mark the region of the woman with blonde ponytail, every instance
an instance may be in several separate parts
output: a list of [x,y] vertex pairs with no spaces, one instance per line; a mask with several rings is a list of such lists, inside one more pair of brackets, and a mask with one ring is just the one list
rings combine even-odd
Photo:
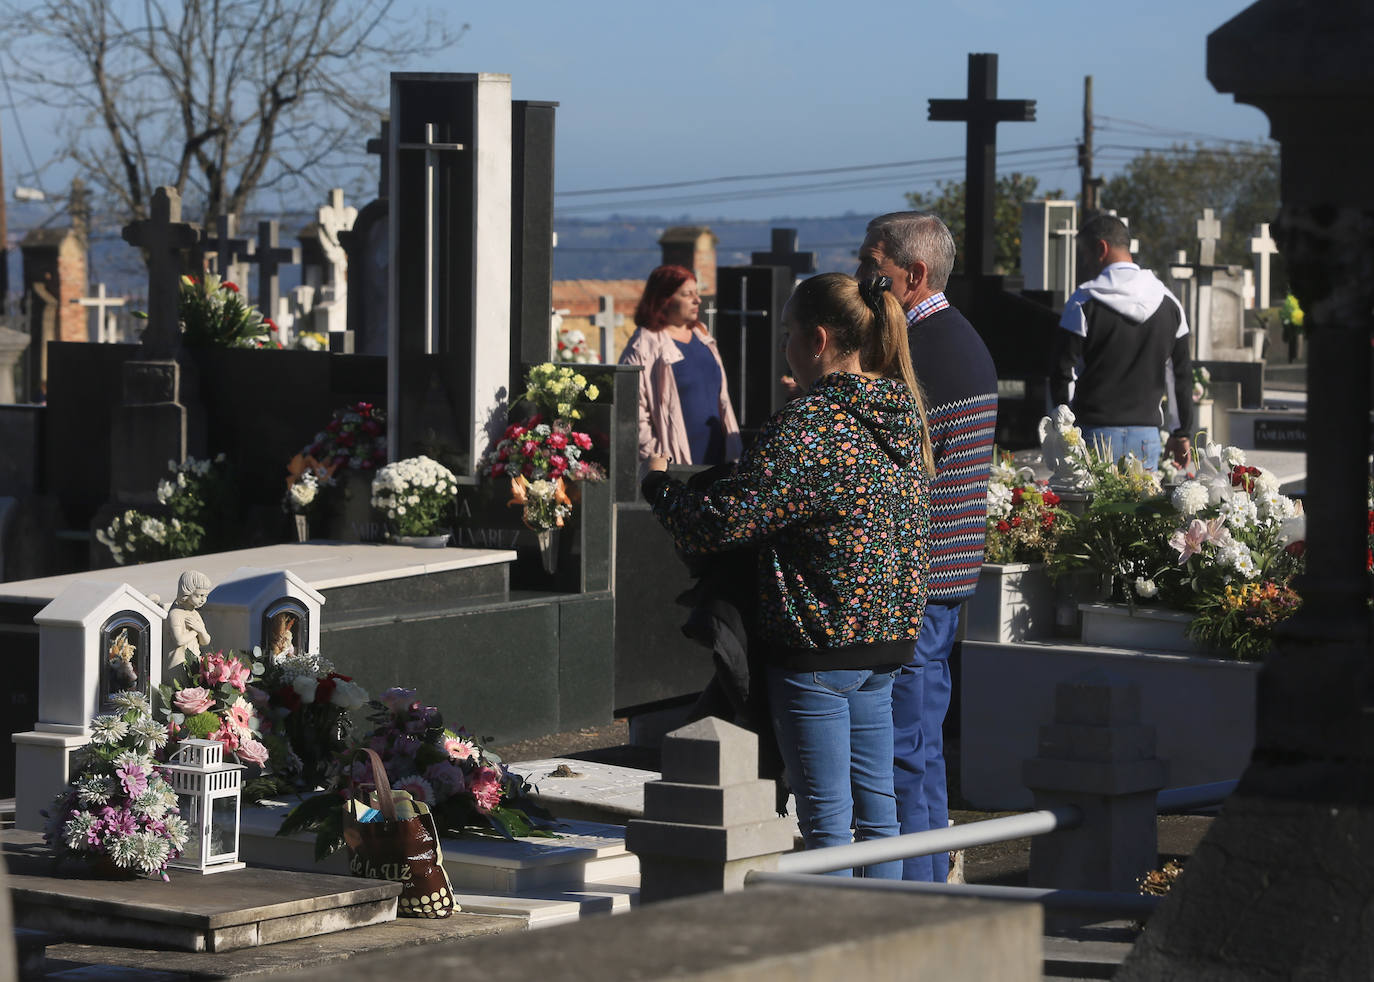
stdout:
[[[800,283],[783,312],[787,360],[802,392],[771,419],[729,476],[698,492],[666,474],[667,458],[653,456],[642,488],[656,516],[688,555],[704,555],[749,546],[757,550],[758,611],[750,634],[765,643],[771,718],[797,803],[798,815],[807,849],[898,834],[893,782],[891,693],[893,677],[910,652],[921,627],[927,587],[931,451],[922,402],[907,350],[905,319],[885,276],[859,282],[843,274],[829,272]],[[866,876],[901,878],[901,862],[870,865]]]

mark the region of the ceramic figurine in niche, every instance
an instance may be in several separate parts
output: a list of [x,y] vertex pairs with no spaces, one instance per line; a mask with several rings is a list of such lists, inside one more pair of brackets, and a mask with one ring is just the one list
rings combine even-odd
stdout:
[[119,691],[133,688],[138,681],[138,673],[134,666],[136,647],[128,637],[128,627],[120,629],[112,641],[107,652],[107,666],[111,683],[111,691]]
[[166,667],[172,669],[184,664],[186,653],[199,654],[204,646],[209,644],[211,640],[199,610],[205,604],[213,584],[205,574],[195,571],[185,571],[179,579],[177,597],[169,610],[166,623],[174,645],[168,652]]
[[295,653],[295,646],[294,629],[298,619],[285,612],[277,614],[272,620],[272,635],[269,641],[268,649],[269,657],[274,660],[289,657]]

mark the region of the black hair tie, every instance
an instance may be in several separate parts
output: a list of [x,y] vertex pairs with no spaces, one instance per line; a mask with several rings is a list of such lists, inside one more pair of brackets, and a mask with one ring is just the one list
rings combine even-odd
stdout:
[[858,286],[861,297],[869,308],[877,312],[881,311],[883,301],[882,294],[892,288],[892,281],[890,277],[882,275],[858,281]]

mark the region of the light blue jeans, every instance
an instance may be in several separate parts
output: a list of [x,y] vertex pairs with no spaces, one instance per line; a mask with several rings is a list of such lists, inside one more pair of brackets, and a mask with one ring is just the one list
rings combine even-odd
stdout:
[[1094,448],[1101,444],[1105,447],[1105,455],[1113,460],[1129,452],[1141,460],[1146,470],[1156,470],[1161,453],[1161,446],[1158,427],[1145,426],[1106,427],[1082,426],[1082,435],[1087,445]]
[[[898,824],[893,782],[892,672],[876,673],[870,670],[838,670],[814,672],[788,672],[771,666],[768,671],[770,710],[784,763],[795,795],[799,822],[807,850],[896,835]],[[865,867],[861,875],[874,878],[901,879],[902,862],[892,861]],[[831,875],[850,876],[852,872],[844,869]]]

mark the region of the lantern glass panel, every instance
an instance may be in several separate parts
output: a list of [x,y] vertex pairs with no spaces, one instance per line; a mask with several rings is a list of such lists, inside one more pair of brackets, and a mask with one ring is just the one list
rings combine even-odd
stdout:
[[237,850],[237,837],[236,833],[238,804],[236,795],[211,798],[210,805],[210,826],[209,860],[233,855]]
[[199,865],[202,860],[201,851],[202,835],[199,797],[193,794],[178,794],[181,817],[188,823],[190,831],[179,862],[191,865]]

